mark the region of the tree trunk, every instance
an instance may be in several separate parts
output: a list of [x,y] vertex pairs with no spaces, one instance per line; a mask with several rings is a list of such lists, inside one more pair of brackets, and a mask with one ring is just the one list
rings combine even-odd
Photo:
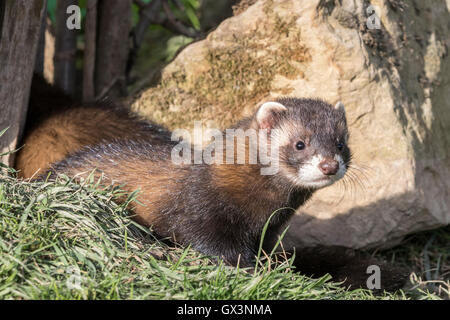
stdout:
[[94,80],[95,70],[95,66],[97,27],[97,10],[98,0],[87,0],[87,9],[85,27],[85,45],[83,67],[83,101],[90,101],[94,100],[95,96],[95,84]]
[[1,42],[3,26],[3,22],[5,13],[5,3],[6,2],[2,1],[0,3],[0,44]]
[[[47,23],[46,14],[43,14],[42,16],[40,29],[39,34],[39,38],[37,51],[35,64],[34,71],[37,75],[38,74],[43,77],[44,75],[44,65],[45,57],[46,33],[46,29]],[[45,12],[47,10],[46,6],[45,8]]]
[[117,97],[126,95],[126,70],[129,48],[129,35],[132,23],[131,16],[131,0],[100,0],[98,4],[98,30],[95,77],[96,97],[101,98],[106,96]]
[[[3,8],[0,12],[4,12],[2,28],[1,27],[0,52],[0,130],[9,128],[6,132],[0,139],[0,154],[6,152],[14,150],[16,148],[22,132],[27,109],[29,93],[36,55],[41,21],[45,8],[46,0],[7,0],[0,3]],[[13,165],[13,154],[1,156],[1,162],[11,166]]]
[[76,5],[78,0],[58,0],[56,14],[56,35],[54,63],[54,84],[65,92],[70,95],[74,95],[76,82],[76,39],[77,31],[76,29],[70,30],[65,26],[68,18],[67,9],[70,5]]

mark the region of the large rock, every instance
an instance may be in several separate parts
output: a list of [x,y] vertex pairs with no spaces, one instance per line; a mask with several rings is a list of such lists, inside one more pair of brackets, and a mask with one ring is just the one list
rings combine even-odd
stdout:
[[332,103],[343,100],[347,111],[355,166],[344,181],[316,193],[312,201],[300,209],[291,224],[287,241],[297,245],[314,243],[343,245],[357,248],[392,245],[409,233],[445,225],[450,223],[450,59],[448,54],[450,41],[450,0],[418,1],[371,1],[376,11],[370,10],[368,1],[296,0],[260,0],[238,15],[226,20],[204,40],[188,46],[164,71],[160,85],[143,92],[133,105],[134,110],[171,128],[193,127],[193,120],[210,120],[206,125],[224,128],[253,111],[257,103],[272,96],[320,97]]

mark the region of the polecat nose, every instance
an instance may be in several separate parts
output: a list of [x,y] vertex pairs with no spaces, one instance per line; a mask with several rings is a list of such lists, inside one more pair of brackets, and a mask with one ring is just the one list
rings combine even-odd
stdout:
[[326,175],[335,175],[339,169],[339,162],[333,159],[325,159],[318,165],[321,171]]

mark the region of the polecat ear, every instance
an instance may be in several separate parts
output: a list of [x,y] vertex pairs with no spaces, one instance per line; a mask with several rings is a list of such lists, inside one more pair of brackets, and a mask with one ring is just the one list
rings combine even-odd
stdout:
[[344,104],[340,101],[338,101],[334,107],[334,109],[342,112],[345,113],[345,109]]
[[286,107],[280,103],[276,102],[266,102],[260,106],[256,114],[256,119],[258,124],[261,129],[267,129],[269,130],[273,128],[275,124],[275,117],[274,117],[277,113],[281,113],[287,111]]

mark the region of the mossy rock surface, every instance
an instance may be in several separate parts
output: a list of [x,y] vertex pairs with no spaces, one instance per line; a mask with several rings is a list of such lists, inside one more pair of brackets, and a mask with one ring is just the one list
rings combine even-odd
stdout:
[[[207,39],[186,48],[164,72],[159,85],[144,92],[133,105],[134,110],[155,121],[163,123],[172,129],[192,126],[194,120],[212,121],[221,128],[225,128],[252,112],[258,103],[274,95],[288,95],[293,88],[277,87],[273,80],[276,76],[291,79],[301,76],[302,63],[310,59],[307,48],[302,44],[300,30],[296,24],[296,16],[283,16],[275,10],[273,2],[267,2],[262,9],[268,14],[252,21],[250,27],[243,31],[235,29],[234,18],[224,22],[217,31],[210,34]],[[267,44],[269,38],[273,45]]]

